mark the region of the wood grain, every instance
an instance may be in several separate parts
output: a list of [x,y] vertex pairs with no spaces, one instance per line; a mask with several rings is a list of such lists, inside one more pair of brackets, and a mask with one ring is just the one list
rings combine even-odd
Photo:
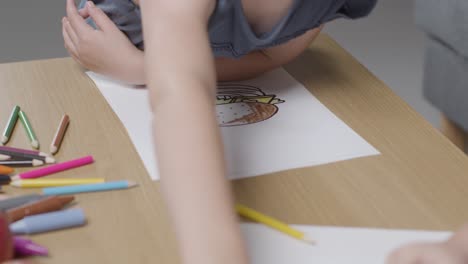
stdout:
[[443,113],[441,116],[441,131],[454,145],[463,150],[465,149],[466,143],[468,140],[468,133],[464,131],[461,127],[452,121],[446,116]]
[[[468,158],[380,81],[326,35],[321,35],[308,51],[285,68],[301,82],[326,106],[380,151],[382,155],[277,173],[266,176],[234,181],[233,186],[237,201],[290,223],[371,227],[429,229],[454,229],[468,220],[466,207],[468,179]],[[27,114],[44,150],[49,145],[61,116],[65,113],[70,116],[71,122],[57,158],[62,161],[90,154],[94,155],[96,164],[60,174],[59,177],[104,177],[108,180],[127,179],[137,181],[140,186],[131,190],[77,195],[77,206],[84,208],[89,221],[87,226],[72,230],[61,231],[34,236],[34,240],[51,248],[52,256],[46,259],[38,259],[38,263],[177,263],[178,259],[173,236],[157,183],[151,181],[123,126],[94,85],[70,58],[0,65],[0,125],[4,125],[13,106],[18,103]],[[28,138],[21,127],[17,126],[9,145],[29,148]],[[32,192],[9,188],[8,193]]]

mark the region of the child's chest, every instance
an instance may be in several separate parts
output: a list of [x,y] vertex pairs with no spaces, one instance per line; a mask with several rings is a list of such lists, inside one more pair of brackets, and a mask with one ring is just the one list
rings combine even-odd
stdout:
[[270,31],[288,12],[292,5],[295,0],[241,0],[242,6],[246,17],[253,31],[257,33]]

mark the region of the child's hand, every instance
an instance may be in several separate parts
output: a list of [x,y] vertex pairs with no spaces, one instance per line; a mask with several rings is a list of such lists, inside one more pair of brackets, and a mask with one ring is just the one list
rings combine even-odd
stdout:
[[[122,81],[134,84],[144,84],[144,59],[143,52],[137,49],[107,16],[102,10],[98,8],[91,2],[87,2],[86,6],[78,12],[73,0],[67,0],[67,16],[62,19],[62,31],[66,49],[74,59],[84,67],[95,72],[113,77]],[[98,29],[94,29],[84,21],[88,16],[92,18],[98,27]]]
[[403,247],[397,250],[391,254],[387,262],[389,264],[464,264],[468,263],[468,226],[466,226],[447,241],[440,243],[427,243],[415,244]]

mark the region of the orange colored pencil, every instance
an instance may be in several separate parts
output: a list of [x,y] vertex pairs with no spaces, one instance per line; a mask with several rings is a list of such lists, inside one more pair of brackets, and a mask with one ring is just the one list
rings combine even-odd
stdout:
[[14,169],[9,167],[0,165],[0,174],[6,175],[10,174],[14,172]]
[[59,149],[62,142],[69,123],[70,121],[70,119],[68,115],[64,115],[61,120],[53,140],[50,147],[50,152],[53,154],[55,154]]

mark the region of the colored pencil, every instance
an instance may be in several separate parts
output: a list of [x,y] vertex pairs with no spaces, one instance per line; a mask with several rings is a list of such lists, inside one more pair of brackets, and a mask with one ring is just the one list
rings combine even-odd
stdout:
[[5,146],[0,146],[0,150],[14,152],[30,154],[34,155],[43,156],[49,156],[49,155],[43,152],[38,151],[36,150],[32,150],[17,148]]
[[40,214],[59,210],[74,200],[74,196],[64,196],[60,197],[56,196],[50,196],[43,199],[38,200],[27,204],[25,204],[19,207],[8,210],[6,213],[11,223],[19,220],[27,216]]
[[62,118],[58,127],[55,135],[50,147],[50,152],[53,154],[57,153],[61,145],[66,131],[70,121],[70,119],[68,115],[64,115]]
[[28,216],[14,223],[10,224],[10,231],[14,234],[32,234],[45,232],[67,228],[75,227],[84,225],[86,222],[86,218],[82,209],[71,209],[53,212],[36,215]]
[[49,253],[47,248],[44,247],[39,245],[28,239],[21,237],[15,236],[13,239],[14,243],[14,247],[15,255],[20,257],[27,256],[48,256]]
[[39,147],[39,142],[32,128],[31,124],[28,119],[25,113],[21,110],[19,112],[19,118],[23,125],[31,142],[32,147],[36,149],[40,148]]
[[68,186],[57,187],[45,188],[41,191],[45,195],[67,195],[80,193],[106,191],[131,188],[138,185],[136,183],[129,181],[123,180],[125,181],[118,181],[102,183]]
[[44,162],[40,160],[32,159],[34,160],[14,160],[0,161],[0,165],[5,165],[15,167],[35,167],[40,166],[44,164]]
[[20,107],[19,106],[15,106],[12,111],[2,136],[2,144],[6,144],[9,140],[11,136],[15,126],[18,119],[18,112],[20,111]]
[[86,165],[94,162],[94,160],[92,156],[86,156],[81,158],[61,163],[56,164],[43,168],[21,173],[13,177],[14,180],[23,179],[28,179],[37,178],[49,175],[55,173],[78,167]]
[[0,174],[6,175],[10,174],[14,172],[14,169],[10,167],[0,165]]
[[11,157],[7,155],[0,154],[0,161],[2,161],[11,159]]
[[55,163],[55,159],[53,157],[47,156],[42,156],[34,154],[13,151],[2,149],[0,149],[0,154],[9,156],[11,160],[34,160],[32,159],[40,160],[48,164]]
[[5,200],[0,201],[0,210],[3,211],[18,207],[28,203],[42,199],[44,199],[46,196],[38,194],[29,194],[31,195],[18,196],[9,198]]
[[101,183],[105,182],[105,178],[66,178],[62,179],[35,179],[17,180],[10,183],[11,186],[26,188],[34,188],[53,187],[58,186],[79,185],[97,183]]
[[295,229],[284,223],[269,216],[263,214],[245,206],[238,203],[235,207],[238,214],[249,219],[253,220],[266,225],[279,231],[290,236],[308,243],[313,244],[316,243],[305,236],[307,235],[300,231]]
[[0,175],[0,185],[7,185],[11,183],[11,177],[7,175]]

